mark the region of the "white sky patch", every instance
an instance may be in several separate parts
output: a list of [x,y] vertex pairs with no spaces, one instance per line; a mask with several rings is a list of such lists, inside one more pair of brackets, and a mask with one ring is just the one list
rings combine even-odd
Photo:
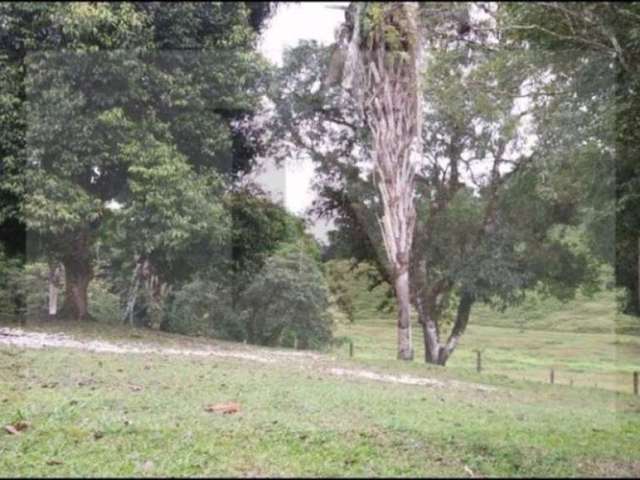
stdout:
[[[287,47],[295,47],[302,40],[315,40],[322,44],[328,45],[334,42],[336,30],[344,20],[344,11],[339,7],[346,7],[349,2],[330,2],[304,3],[297,4],[282,4],[271,19],[260,41],[260,50],[272,63],[282,66],[282,54]],[[261,167],[254,177],[264,190],[268,191],[274,200],[282,203],[292,213],[303,216],[316,197],[316,193],[311,188],[315,169],[311,160],[303,156],[286,160],[284,166],[276,167],[270,159],[263,159]],[[512,141],[508,149],[508,157],[524,153],[529,155],[537,140],[532,128],[530,115],[523,115],[519,129],[519,141]],[[474,162],[473,171],[459,172],[466,182],[472,179],[467,176],[481,177],[488,174],[493,160],[487,157]],[[309,231],[320,241],[327,241],[326,232],[332,229],[332,221],[315,220]],[[471,15],[481,20],[488,21],[492,16],[473,5]],[[515,111],[527,110],[531,106],[529,98],[518,99]],[[489,3],[488,8],[492,11],[496,6]]]
[[[295,46],[302,40],[314,40],[326,45],[333,43],[335,38],[335,31],[344,19],[344,11],[335,7],[348,5],[348,2],[317,2],[319,3],[281,4],[269,24],[261,39],[260,51],[275,64],[282,65],[282,55],[285,48]],[[314,171],[312,161],[304,158],[296,160],[292,159],[286,162],[283,167],[277,168],[270,159],[266,159],[262,171],[256,175],[256,181],[266,190],[270,192],[274,200],[282,202],[289,211],[302,216],[315,199],[315,195],[311,187]],[[322,241],[326,241],[326,231],[331,228],[331,224],[323,220],[315,222],[310,230],[316,238]]]

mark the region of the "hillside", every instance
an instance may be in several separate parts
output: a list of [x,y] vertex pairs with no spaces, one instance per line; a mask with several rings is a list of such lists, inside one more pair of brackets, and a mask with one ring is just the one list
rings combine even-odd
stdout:
[[[28,331],[38,330],[47,334],[63,330],[95,352],[77,348],[24,349],[0,343],[0,419],[4,425],[27,426],[21,433],[0,435],[0,476],[146,476],[499,476],[640,476],[640,405],[638,397],[595,389],[544,385],[487,374],[473,378],[472,373],[393,361],[382,351],[376,361],[343,359],[338,352],[290,361],[264,362],[228,355],[238,351],[260,358],[279,354],[274,350],[144,331],[74,323],[27,326]],[[346,370],[371,370],[383,375],[418,375],[429,382],[423,385],[393,384],[373,379],[333,375],[316,365],[340,365]],[[108,341],[123,348],[134,341],[139,353],[100,351]],[[206,410],[226,401],[236,403],[239,410],[226,414]],[[179,354],[199,349],[221,354],[208,356]],[[141,350],[171,348],[172,355]],[[490,388],[483,390],[474,387],[478,382]]]
[[[541,330],[580,333],[616,333],[632,335],[640,335],[640,319],[625,315],[617,312],[616,294],[614,290],[604,289],[590,297],[578,293],[575,299],[565,302],[552,298],[545,298],[534,293],[529,294],[523,304],[511,307],[502,312],[483,305],[474,306],[471,316],[471,325],[477,325],[510,328],[521,330]],[[369,318],[394,318],[394,311],[381,311],[377,308],[384,296],[388,285],[380,285],[370,291],[366,272],[369,267],[360,267],[351,273],[347,268],[341,267],[346,278],[345,282],[353,299],[355,318],[366,323]],[[336,307],[335,310],[339,318],[341,314]],[[607,284],[607,278],[603,278],[603,285]]]

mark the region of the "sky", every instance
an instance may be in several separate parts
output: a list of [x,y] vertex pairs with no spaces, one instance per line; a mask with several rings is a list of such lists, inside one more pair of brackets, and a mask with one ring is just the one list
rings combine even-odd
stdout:
[[[282,65],[282,53],[286,47],[294,47],[302,40],[314,40],[327,45],[334,42],[336,29],[344,21],[344,10],[335,7],[347,6],[349,2],[303,2],[294,4],[288,3],[280,4],[275,14],[270,20],[260,42],[260,51],[276,65]],[[286,163],[284,167],[277,168],[267,159],[262,162],[263,170],[254,177],[263,188],[270,193],[273,199],[283,203],[288,210],[302,217],[316,196],[311,187],[314,171],[311,160],[292,160]],[[326,232],[332,228],[332,221],[315,220],[309,230],[319,241],[326,242],[327,238]],[[484,161],[474,165],[474,175],[487,174],[492,163]],[[525,133],[526,143],[519,148],[525,151],[530,149],[535,137]],[[482,12],[476,11],[472,14],[485,16]],[[524,110],[528,106],[524,104],[518,107]]]
[[[260,44],[260,51],[275,64],[282,65],[282,54],[285,48],[297,45],[300,40],[314,40],[326,44],[333,43],[335,30],[344,19],[344,12],[334,7],[349,4],[345,2],[310,2],[292,4],[286,3],[280,4],[262,36]],[[315,198],[311,187],[313,172],[313,166],[310,160],[290,161],[282,168],[278,169],[267,160],[264,171],[255,178],[277,201],[283,201],[288,210],[302,216]],[[326,241],[326,231],[331,228],[331,224],[324,221],[317,221],[310,230],[320,241]]]

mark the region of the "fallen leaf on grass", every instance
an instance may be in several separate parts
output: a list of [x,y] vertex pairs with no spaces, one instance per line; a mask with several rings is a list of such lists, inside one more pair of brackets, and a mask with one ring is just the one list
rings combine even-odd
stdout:
[[465,465],[464,468],[465,471],[469,476],[474,477],[474,473],[473,472],[469,467]]
[[237,413],[240,409],[240,405],[235,402],[226,402],[228,403],[223,403],[208,405],[210,406],[205,407],[205,411],[210,412],[216,412],[224,414],[230,414]]
[[63,462],[59,460],[53,459],[46,461],[47,466],[48,465],[63,465]]
[[21,433],[16,428],[11,425],[6,425],[5,427],[5,431],[10,434],[14,435],[18,435]]
[[130,390],[136,392],[144,390],[142,386],[134,385],[129,385]]
[[7,425],[4,427],[6,432],[13,435],[18,435],[29,427],[29,422],[23,421],[18,421],[13,424]]

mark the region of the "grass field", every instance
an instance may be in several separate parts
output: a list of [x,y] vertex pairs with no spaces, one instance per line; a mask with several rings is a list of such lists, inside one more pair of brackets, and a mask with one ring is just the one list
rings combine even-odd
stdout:
[[[479,378],[459,365],[449,369],[397,362],[386,349],[367,356],[360,346],[355,360],[342,359],[339,352],[328,356],[346,367],[363,366],[386,372],[415,373],[438,379],[480,380],[496,390],[484,393],[465,386],[432,387],[386,384],[374,381],[340,378],[285,362],[271,365],[232,359],[191,358],[150,354],[107,354],[56,348],[32,351],[0,346],[0,419],[4,425],[25,419],[31,426],[20,435],[0,434],[0,476],[199,476],[471,476],[639,476],[640,468],[640,397],[605,390],[538,384],[487,373]],[[78,338],[124,339],[185,348],[211,343],[205,340],[96,325],[76,325],[28,327],[48,331],[66,331]],[[205,412],[205,405],[228,401],[238,401],[242,410],[234,416]],[[458,357],[463,364],[464,347]],[[215,342],[222,349],[227,344]]]
[[[578,292],[575,299],[564,302],[552,297],[545,297],[530,291],[523,303],[509,308],[502,312],[490,308],[481,304],[473,305],[471,324],[477,325],[512,328],[520,330],[536,330],[578,333],[615,333],[640,336],[640,320],[634,317],[618,313],[617,309],[616,296],[620,293],[613,290],[604,289],[588,297]],[[394,319],[394,312],[381,313],[377,308],[385,291],[385,286],[379,286],[369,292],[366,275],[348,274],[350,292],[353,299],[356,320],[366,323],[373,319],[383,318]],[[602,279],[603,286],[612,281],[609,275],[603,274]]]
[[[632,392],[632,371],[640,371],[640,337],[630,335],[575,333],[553,331],[531,330],[522,331],[514,328],[496,327],[471,324],[454,354],[449,361],[446,368],[462,374],[480,378],[487,375],[501,375],[514,379],[549,383],[550,369],[554,369],[555,383],[568,385],[604,388],[624,392]],[[375,362],[395,357],[396,348],[394,320],[387,318],[378,318],[351,324],[341,324],[337,330],[338,335],[352,339],[354,343],[354,356],[359,359]],[[424,352],[421,330],[414,325],[415,368],[422,369]],[[476,374],[476,352],[479,348],[482,352],[482,373],[480,377]],[[336,349],[342,357],[348,357],[348,345]]]
[[[590,297],[578,294],[574,300],[566,302],[530,294],[522,305],[500,312],[481,305],[474,306],[469,326],[457,350],[446,367],[460,374],[475,377],[476,350],[481,350],[483,374],[502,375],[512,379],[550,382],[550,369],[554,369],[555,382],[567,385],[594,387],[627,392],[633,392],[633,371],[640,371],[640,319],[617,313],[615,292],[604,290]],[[376,363],[396,356],[394,313],[382,313],[376,310],[384,290],[381,286],[369,292],[366,287],[366,277],[353,277],[351,281],[356,314],[355,323],[350,323],[337,311],[335,317],[339,320],[336,335],[353,340],[356,358]],[[414,317],[413,338],[417,369],[422,368],[424,351],[421,330]],[[343,357],[349,356],[346,344],[336,351]]]
[[[474,309],[469,329],[446,368],[424,365],[420,330],[414,325],[415,362],[395,361],[395,331],[393,315],[374,311],[373,292],[360,295],[356,322],[337,321],[335,335],[354,342],[355,356],[349,359],[348,343],[333,347],[323,358],[345,368],[364,368],[385,374],[409,374],[445,381],[445,388],[396,384],[328,375],[324,370],[283,362],[268,365],[236,359],[173,357],[156,354],[110,354],[64,349],[22,350],[0,346],[0,420],[4,426],[26,419],[30,427],[20,435],[0,434],[0,476],[442,476],[640,476],[640,397],[631,395],[633,370],[640,370],[640,336],[620,334],[620,324],[633,333],[635,319],[616,317],[614,297],[610,292],[564,304],[535,298],[523,306],[500,313],[484,307]],[[28,330],[71,333],[76,339],[142,342],[179,350],[213,346],[219,349],[242,348],[250,352],[271,351],[237,344],[92,323],[30,324]],[[205,412],[206,405],[228,401],[239,402],[242,411],[231,416]],[[476,349],[482,349],[483,373],[475,372]],[[489,392],[474,390],[470,383],[489,385],[496,390]],[[550,367],[555,369],[555,385],[548,385]]]

